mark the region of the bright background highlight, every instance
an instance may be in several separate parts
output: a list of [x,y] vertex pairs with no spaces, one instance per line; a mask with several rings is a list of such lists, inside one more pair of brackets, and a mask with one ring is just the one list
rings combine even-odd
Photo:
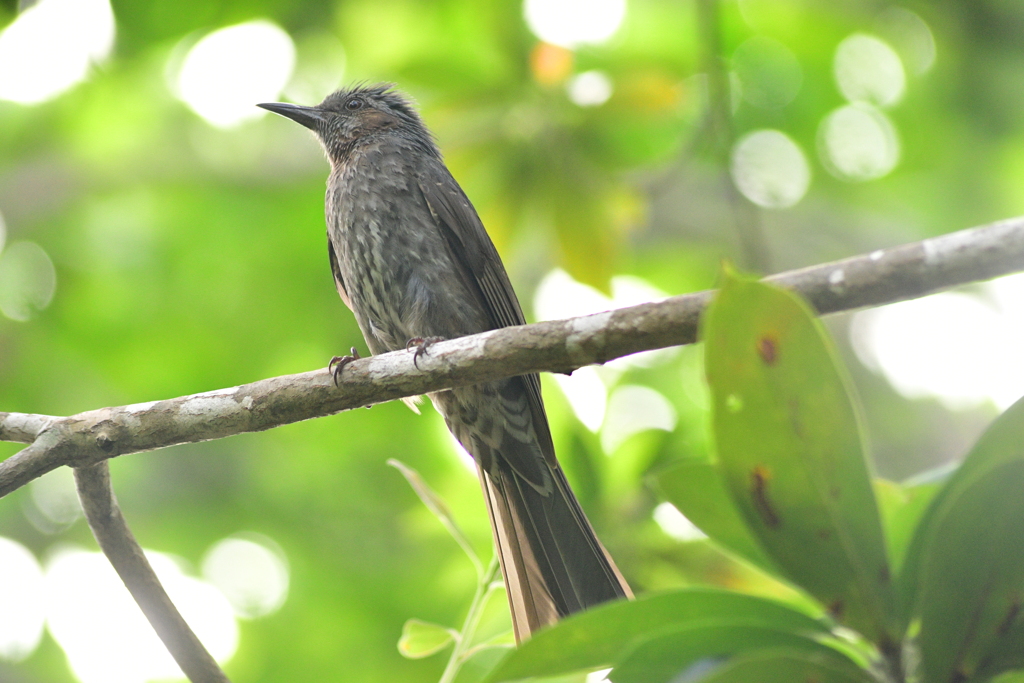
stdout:
[[973,407],[989,401],[1003,410],[1024,394],[1024,275],[1014,275],[991,281],[972,293],[943,293],[917,300],[899,303],[858,313],[854,319],[851,334],[857,354],[866,365],[887,377],[898,391],[909,398],[935,397],[954,410]]
[[573,48],[585,44],[600,44],[612,37],[619,28],[626,14],[626,0],[525,0],[524,11],[527,24],[536,36],[549,43],[569,48]]
[[255,103],[275,100],[290,80],[295,61],[295,47],[289,35],[276,25],[266,21],[254,21],[217,30],[203,37],[188,51],[177,79],[178,92],[181,99],[198,114],[215,126],[228,127],[265,115],[265,111],[255,107]]
[[[0,623],[0,658],[18,662],[31,654],[39,644],[44,624],[65,653],[76,678],[83,683],[132,683],[181,678],[181,672],[102,553],[60,543],[51,548],[43,571],[32,552],[17,542],[0,536],[0,609],[5,617]],[[223,539],[208,549],[203,565],[204,580],[193,576],[184,560],[148,550],[147,555],[168,594],[215,659],[222,663],[229,661],[238,647],[239,634],[236,618],[252,619],[273,614],[284,604],[290,575],[284,553],[274,541],[260,534],[244,533]],[[63,468],[37,481],[50,482],[33,487],[33,502],[59,500],[55,508],[44,502],[40,506],[41,511],[60,510],[58,521],[65,526],[75,519],[63,494],[70,482],[70,471]],[[62,529],[53,527],[43,531],[55,534]]]
[[85,79],[92,64],[103,61],[112,51],[115,34],[114,17],[108,0],[41,0],[21,14],[0,35],[0,99],[26,104],[37,104],[53,98]]

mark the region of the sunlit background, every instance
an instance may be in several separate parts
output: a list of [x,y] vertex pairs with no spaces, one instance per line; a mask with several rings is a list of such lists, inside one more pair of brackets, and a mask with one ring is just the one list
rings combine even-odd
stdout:
[[[308,132],[253,105],[281,99],[310,105],[348,82],[393,80],[413,96],[496,242],[532,321],[576,316],[712,287],[722,260],[778,271],[862,253],[1024,213],[1024,90],[1018,86],[1024,6],[993,0],[948,4],[750,0],[663,3],[656,0],[315,0],[294,3],[71,0],[0,2],[0,410],[61,414],[192,393],[317,367],[362,339],[335,293],[325,256],[321,197],[327,164]],[[416,617],[455,627],[472,593],[473,568],[385,460],[396,457],[421,471],[444,498],[484,556],[491,541],[474,474],[460,463],[441,420],[390,404],[260,434],[124,457],[111,465],[125,514],[181,611],[234,680],[436,681],[444,659],[403,660],[395,647],[404,619]],[[679,459],[710,457],[700,346],[644,353],[543,380],[558,453],[596,528],[637,591],[705,582],[784,597],[788,590],[722,554],[650,485],[649,473]],[[828,319],[863,401],[877,471],[895,480],[957,459],[990,420],[1024,392],[1024,276],[1011,276],[947,293]],[[67,471],[59,469],[0,502],[0,680],[136,683],[180,676],[91,539]]]

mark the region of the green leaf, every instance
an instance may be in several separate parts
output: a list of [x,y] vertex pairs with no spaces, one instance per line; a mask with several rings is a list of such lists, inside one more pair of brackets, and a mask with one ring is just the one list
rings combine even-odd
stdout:
[[427,657],[439,652],[455,641],[457,633],[451,629],[435,624],[415,619],[408,619],[403,626],[402,634],[398,643],[398,650],[402,656],[411,659],[418,659]]
[[993,683],[1024,683],[1024,671],[1018,671],[1009,671],[1002,674],[993,680]]
[[698,680],[703,683],[875,683],[875,679],[864,670],[849,670],[845,667],[837,667],[829,656],[785,649],[774,649],[753,653],[730,660],[712,669],[709,674],[702,678],[697,675],[682,680]]
[[709,462],[695,459],[679,463],[658,475],[657,481],[665,497],[712,540],[741,558],[771,573],[778,573],[778,569],[766,555],[742,518],[715,465]]
[[936,494],[914,533],[897,585],[901,603],[903,620],[908,623],[917,610],[917,605],[925,555],[930,553],[929,548],[936,540],[938,527],[948,515],[950,508],[964,491],[980,478],[1001,464],[1024,460],[1024,398],[1016,402],[994,421],[976,443],[961,465],[952,475],[944,487]]
[[697,624],[662,634],[642,642],[634,649],[614,668],[609,677],[615,683],[667,683],[679,679],[692,666],[702,660],[729,657],[740,653],[769,648],[785,648],[815,656],[831,663],[838,669],[857,675],[858,666],[842,653],[805,635],[763,627],[733,624],[723,625]]
[[780,603],[757,597],[711,588],[693,588],[658,594],[649,594],[632,601],[615,601],[571,616],[554,625],[535,634],[502,662],[487,680],[493,683],[541,675],[550,676],[586,669],[596,669],[614,665],[637,643],[667,629],[703,624],[744,624],[800,633],[826,635],[829,631],[823,623]]
[[[976,676],[977,680],[986,680],[1003,672],[1003,677],[998,678],[998,683],[1010,683],[1010,676],[1004,673],[1016,670],[1024,669],[1024,623],[1018,618],[1000,640],[996,643],[986,661],[980,666]],[[1024,683],[1024,671],[1018,671],[1014,683]]]
[[712,416],[721,473],[747,524],[764,549],[788,577],[823,602],[834,615],[877,641],[897,641],[895,607],[883,533],[863,449],[859,416],[849,390],[850,384],[828,337],[806,304],[788,291],[763,283],[729,277],[703,319],[706,369],[712,396]]
[[891,566],[894,573],[898,573],[905,558],[918,525],[932,500],[942,486],[939,482],[930,482],[913,485],[900,484],[880,479],[875,479],[875,491],[880,505]]
[[1004,665],[1022,660],[1021,651],[1005,652],[1008,644],[1020,645],[1019,619],[1024,595],[1024,476],[1024,459],[1000,464],[974,480],[950,501],[942,516],[936,520],[933,537],[922,555],[920,586],[920,607],[921,627],[919,638],[922,666],[926,680],[937,683],[968,680],[987,664],[990,674],[992,653],[999,651]]
[[484,567],[465,534],[455,521],[447,505],[441,497],[436,494],[422,478],[417,471],[398,460],[391,458],[387,463],[401,472],[422,502],[438,519],[470,559],[477,571],[478,578],[484,574]]

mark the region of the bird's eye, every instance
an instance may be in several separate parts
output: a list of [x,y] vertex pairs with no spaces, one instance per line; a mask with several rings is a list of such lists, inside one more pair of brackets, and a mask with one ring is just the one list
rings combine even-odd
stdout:
[[351,111],[357,110],[363,107],[364,103],[362,99],[356,98],[349,100],[346,104],[346,108]]

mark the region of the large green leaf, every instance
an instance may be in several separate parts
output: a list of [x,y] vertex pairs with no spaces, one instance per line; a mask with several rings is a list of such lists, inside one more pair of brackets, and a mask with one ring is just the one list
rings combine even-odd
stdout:
[[706,367],[713,400],[712,413],[720,470],[748,526],[765,550],[788,577],[823,602],[834,615],[877,641],[896,641],[893,592],[880,519],[863,450],[859,417],[848,387],[849,383],[827,336],[809,308],[793,294],[767,284],[728,276],[723,288],[706,313],[703,323]]
[[541,675],[550,676],[581,670],[612,666],[637,643],[665,630],[705,624],[743,624],[799,633],[826,635],[829,629],[821,622],[779,603],[762,598],[716,589],[697,588],[643,596],[633,601],[613,602],[572,616],[547,629],[538,632],[504,660],[487,679],[492,683]]
[[609,677],[615,683],[668,683],[675,680],[700,660],[723,658],[766,648],[785,648],[816,656],[855,676],[859,667],[843,653],[805,635],[763,627],[738,624],[714,625],[698,624],[667,632],[644,641],[626,655],[621,663],[614,668]]
[[935,555],[929,548],[937,540],[938,528],[949,514],[950,509],[967,488],[998,466],[1011,462],[1024,460],[1024,398],[1016,402],[994,421],[977,442],[960,467],[955,471],[946,484],[935,496],[919,524],[909,548],[898,581],[898,588],[904,619],[907,623],[916,612],[925,555]]
[[726,662],[711,670],[709,674],[702,678],[692,677],[683,680],[699,680],[704,683],[874,683],[875,679],[864,670],[850,670],[845,667],[837,667],[829,656],[785,649],[774,649],[749,654]]
[[1014,666],[1024,661],[1021,651],[1008,651],[1007,645],[1021,646],[1019,621],[1024,591],[1024,490],[1024,459],[999,464],[978,477],[951,499],[935,523],[934,534],[921,557],[920,604],[921,628],[919,638],[925,680],[934,683],[964,681],[972,678],[980,668],[988,668],[991,674],[993,656],[998,653],[1001,666]]
[[712,463],[701,460],[689,460],[677,464],[659,475],[657,481],[667,500],[677,507],[684,515],[714,541],[738,556],[771,573],[777,573],[777,569],[762,549],[739,513],[731,495],[726,489],[717,467]]

